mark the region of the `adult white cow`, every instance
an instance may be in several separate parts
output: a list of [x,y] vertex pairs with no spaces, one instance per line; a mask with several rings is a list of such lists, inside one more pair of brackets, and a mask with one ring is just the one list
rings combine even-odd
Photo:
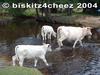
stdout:
[[16,59],[18,61],[20,66],[23,66],[23,63],[25,58],[30,59],[32,59],[33,57],[34,61],[34,67],[38,66],[37,65],[37,63],[38,59],[42,59],[47,66],[49,65],[46,60],[45,56],[47,51],[52,51],[51,48],[50,44],[45,44],[43,45],[17,45],[15,48],[15,54],[16,55],[12,56],[13,66],[17,65],[16,64]]
[[51,36],[52,36],[56,37],[56,33],[53,29],[52,26],[44,25],[43,27],[42,25],[41,31],[41,35],[43,40],[46,42],[47,39],[51,40]]
[[79,27],[65,26],[61,26],[57,28],[57,40],[59,47],[63,46],[63,45],[62,41],[66,39],[68,41],[75,41],[73,45],[73,47],[74,49],[76,44],[79,40],[80,45],[83,46],[82,41],[82,40],[85,36],[90,35],[88,36],[92,35],[91,31],[91,27]]

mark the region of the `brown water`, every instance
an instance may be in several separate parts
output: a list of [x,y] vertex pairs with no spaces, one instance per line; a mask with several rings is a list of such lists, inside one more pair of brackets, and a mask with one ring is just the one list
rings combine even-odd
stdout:
[[[58,46],[55,39],[54,37],[51,44],[52,45],[53,51],[54,52],[47,53],[46,58],[48,62],[51,65],[48,67],[46,67],[44,63],[40,60],[37,67],[44,75],[100,75],[100,45],[99,40],[100,42],[99,35],[100,35],[98,31],[97,33],[95,29],[93,32],[94,33],[96,37],[92,36],[94,37],[90,40],[84,40],[84,48],[82,48],[77,45],[77,48],[73,49],[72,50],[72,45],[67,45],[65,46],[61,49],[57,51],[57,48]],[[14,21],[14,22],[8,25],[4,25],[0,26],[0,68],[6,67],[8,66],[12,66],[11,58],[14,54],[14,47],[19,44],[42,44],[42,41],[40,36],[39,35],[41,27],[43,24],[47,24],[45,23],[39,23],[31,19],[32,20],[27,20],[18,22]],[[24,66],[29,67],[33,67],[33,61],[31,60],[25,60],[24,65]],[[57,25],[53,25],[56,31],[56,28],[59,26]]]

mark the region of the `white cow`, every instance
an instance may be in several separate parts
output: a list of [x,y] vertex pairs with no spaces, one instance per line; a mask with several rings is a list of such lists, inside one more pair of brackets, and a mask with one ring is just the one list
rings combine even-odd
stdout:
[[43,44],[45,45],[17,45],[15,48],[15,54],[16,55],[12,56],[13,66],[17,65],[16,64],[16,59],[18,61],[20,66],[23,66],[24,59],[27,58],[28,59],[32,59],[33,57],[34,61],[34,67],[38,66],[37,65],[37,63],[38,59],[42,59],[47,66],[49,65],[46,60],[45,56],[47,51],[52,51],[51,48],[52,47],[48,44]]
[[73,45],[73,47],[74,49],[76,44],[79,40],[80,45],[83,46],[82,41],[83,38],[87,35],[92,35],[91,31],[91,27],[79,27],[65,26],[61,26],[57,28],[57,40],[59,47],[63,46],[63,45],[62,41],[66,39],[67,40],[70,42],[71,41],[75,41]]
[[56,33],[53,29],[52,26],[44,25],[43,27],[42,25],[41,31],[41,35],[44,41],[48,40],[46,39],[49,38],[47,39],[51,40],[51,36],[52,36],[56,37]]

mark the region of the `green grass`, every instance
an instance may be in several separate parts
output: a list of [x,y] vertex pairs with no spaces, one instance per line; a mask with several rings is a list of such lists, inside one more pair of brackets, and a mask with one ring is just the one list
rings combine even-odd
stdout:
[[8,68],[0,69],[0,75],[43,75],[40,71],[35,68],[31,68],[21,67],[6,67]]
[[31,8],[32,9],[26,9],[23,13],[24,15],[29,16],[36,16],[36,10]]

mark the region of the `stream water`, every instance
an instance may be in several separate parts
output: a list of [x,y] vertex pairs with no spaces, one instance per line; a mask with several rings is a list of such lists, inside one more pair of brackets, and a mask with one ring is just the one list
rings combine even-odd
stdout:
[[[62,49],[58,50],[56,50],[58,46],[56,42],[55,38],[53,39],[51,44],[53,49],[53,51],[46,54],[46,58],[48,62],[51,65],[48,67],[46,67],[44,63],[40,60],[37,65],[38,65],[37,68],[45,75],[100,75],[100,45],[99,41],[100,41],[99,37],[100,37],[99,35],[94,35],[97,37],[94,37],[99,39],[92,39],[88,41],[84,41],[84,48],[82,48],[77,45],[78,46],[74,49],[72,49],[72,46],[69,46],[65,45]],[[35,45],[42,44],[42,42],[41,37],[39,33],[40,33],[40,29],[42,25],[43,24],[41,24],[34,22],[35,23],[27,22],[30,20],[28,20],[21,23],[12,23],[12,25],[4,25],[0,26],[0,69],[1,69],[8,66],[12,66],[12,63],[11,58],[14,54],[14,47],[19,44],[28,44]],[[24,66],[29,67],[33,67],[33,62],[32,60],[28,60],[26,59],[24,63]],[[56,31],[56,24],[54,27]]]

